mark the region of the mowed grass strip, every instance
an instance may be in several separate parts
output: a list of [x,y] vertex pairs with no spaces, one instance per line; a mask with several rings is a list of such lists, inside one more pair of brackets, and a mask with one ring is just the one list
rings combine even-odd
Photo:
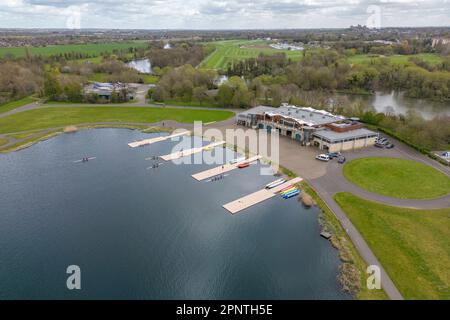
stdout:
[[344,175],[349,181],[366,190],[395,198],[406,199],[430,199],[442,197],[450,193],[450,178],[443,173],[429,166],[419,162],[395,158],[373,157],[375,158],[361,158],[348,162],[344,167]]
[[0,114],[3,113],[5,113],[17,108],[31,103],[37,100],[36,98],[31,97],[27,97],[25,98],[0,105]]
[[442,63],[444,61],[444,57],[440,56],[436,54],[428,54],[406,55],[396,55],[381,57],[383,56],[376,56],[368,54],[361,55],[357,55],[353,56],[348,59],[350,63],[359,64],[369,64],[373,62],[379,61],[381,59],[388,59],[391,63],[399,65],[404,65],[410,63],[409,58],[416,57],[422,59],[426,62],[435,65]]
[[145,42],[141,42],[137,41],[135,42],[116,42],[100,43],[80,44],[58,45],[52,45],[44,47],[8,47],[0,48],[0,57],[3,57],[8,54],[17,57],[24,57],[27,51],[32,55],[48,56],[74,52],[92,55],[99,55],[107,52],[111,53],[115,50],[125,50],[129,48],[144,48],[149,45]]
[[[273,55],[280,53],[285,53],[290,58],[294,60],[300,60],[303,55],[303,51],[281,50],[275,49],[268,46],[268,42],[260,40],[232,40],[228,41],[221,41],[210,43],[216,46],[216,50],[210,55],[200,64],[202,68],[211,69],[222,70],[227,68],[228,64],[251,58],[257,58],[260,54]],[[251,47],[255,45],[259,47]]]
[[405,299],[450,299],[450,274],[449,270],[450,262],[450,208],[434,210],[416,210],[407,208],[393,207],[375,202],[362,199],[350,193],[339,193],[334,196],[336,201],[346,213],[349,218],[362,235],[390,276]]
[[15,114],[0,119],[0,133],[9,133],[30,130],[60,127],[75,124],[106,122],[115,122],[152,123],[167,120],[173,120],[182,123],[191,123],[195,121],[202,121],[206,123],[225,120],[233,116],[234,112],[217,110],[201,110],[174,108],[130,107],[101,107],[88,106],[84,107],[61,107],[36,109]]

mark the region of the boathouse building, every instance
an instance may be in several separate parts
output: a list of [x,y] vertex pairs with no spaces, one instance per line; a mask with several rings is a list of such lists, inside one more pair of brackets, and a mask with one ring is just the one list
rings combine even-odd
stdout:
[[335,152],[351,150],[375,145],[378,134],[363,127],[362,123],[341,116],[335,115],[323,110],[318,110],[311,108],[301,108],[284,104],[278,108],[263,106],[259,106],[245,111],[237,116],[237,124],[262,130],[266,130],[270,133],[276,130],[281,135],[286,136],[297,141],[301,144],[307,146],[313,145],[324,151]]

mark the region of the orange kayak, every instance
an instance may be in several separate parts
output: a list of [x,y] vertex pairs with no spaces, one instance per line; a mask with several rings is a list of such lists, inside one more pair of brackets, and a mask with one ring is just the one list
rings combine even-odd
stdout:
[[251,165],[247,162],[241,164],[239,164],[238,167],[239,168],[241,169],[249,167]]

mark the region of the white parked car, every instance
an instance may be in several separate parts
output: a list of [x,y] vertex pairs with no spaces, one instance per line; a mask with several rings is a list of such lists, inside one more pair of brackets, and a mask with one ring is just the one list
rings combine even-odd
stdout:
[[321,155],[316,156],[316,160],[327,162],[330,161],[330,157],[329,156],[325,154],[321,154]]

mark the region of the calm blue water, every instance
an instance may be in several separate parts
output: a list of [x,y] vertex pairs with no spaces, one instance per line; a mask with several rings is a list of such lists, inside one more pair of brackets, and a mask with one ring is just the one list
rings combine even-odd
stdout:
[[[209,165],[175,165],[167,162],[157,170],[145,170],[153,161],[145,161],[146,156],[168,154],[177,142],[169,141],[138,149],[129,149],[127,143],[150,135],[123,129],[97,129],[69,135],[62,135],[19,152],[0,156],[0,299],[24,299],[97,299],[101,298],[128,299],[342,299],[350,298],[341,292],[336,278],[338,273],[338,254],[329,243],[319,237],[318,213],[316,209],[304,209],[295,199],[285,200],[277,197],[232,217],[221,205],[259,189],[275,178],[259,175],[259,165],[254,165],[247,169],[234,171],[225,180],[218,182],[197,182],[189,175],[207,169]],[[82,274],[80,291],[66,290],[66,267],[73,264],[80,265]],[[98,158],[88,163],[73,163],[86,155]]]

